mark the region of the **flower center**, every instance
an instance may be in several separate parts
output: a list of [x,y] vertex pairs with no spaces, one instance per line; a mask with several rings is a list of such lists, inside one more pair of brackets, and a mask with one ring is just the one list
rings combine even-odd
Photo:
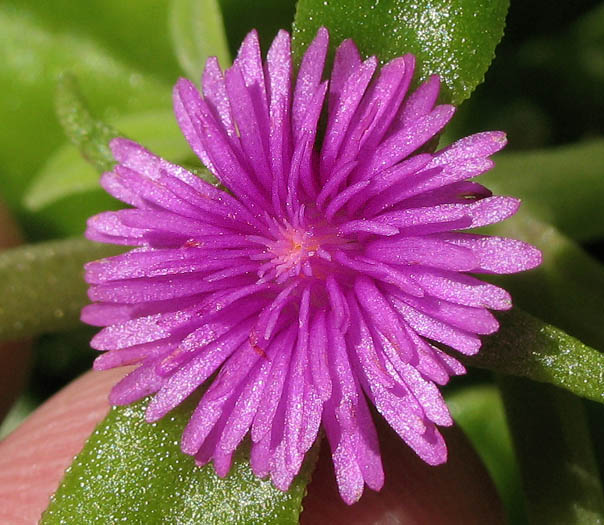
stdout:
[[267,261],[259,267],[258,276],[262,282],[273,280],[278,283],[282,283],[293,277],[302,276],[324,278],[327,268],[331,263],[332,258],[330,252],[331,248],[341,245],[347,241],[338,236],[332,228],[326,227],[321,228],[302,224],[293,225],[286,221],[280,224],[275,222],[270,229],[270,234],[266,237],[256,237],[266,248],[258,258]]

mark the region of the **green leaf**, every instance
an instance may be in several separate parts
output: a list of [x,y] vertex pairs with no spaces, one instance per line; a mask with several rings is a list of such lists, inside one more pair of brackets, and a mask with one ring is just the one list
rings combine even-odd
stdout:
[[160,77],[171,84],[179,73],[177,61],[173,54],[167,29],[170,0],[127,0],[88,0],[84,2],[75,2],[71,0],[53,0],[49,2],[37,0],[3,0],[3,4],[11,7],[13,11],[26,13],[55,34],[86,35],[91,40],[121,61],[149,74]]
[[130,406],[113,408],[106,419],[99,425],[71,466],[41,520],[42,525],[66,523],[90,524],[105,523],[150,523],[227,525],[277,524],[282,525],[298,523],[302,499],[316,459],[316,445],[288,492],[282,492],[274,487],[269,480],[260,480],[252,474],[245,445],[235,454],[233,466],[228,476],[222,480],[216,475],[212,466],[196,467],[192,458],[183,454],[179,449],[180,435],[189,417],[193,404],[189,402],[173,411],[157,423],[149,424],[144,421],[145,401]]
[[119,132],[112,127],[99,120],[94,119],[90,113],[82,96],[74,76],[70,74],[64,74],[59,80],[57,85],[56,102],[57,115],[60,123],[67,136],[83,155],[100,173],[111,169],[116,162],[109,148],[109,142],[114,138],[119,136]]
[[487,385],[481,384],[455,390],[445,395],[447,405],[456,424],[460,426],[471,441],[474,448],[484,463],[497,488],[507,513],[509,524],[520,525],[526,523],[525,512],[523,505],[520,474],[513,450],[511,438],[505,417],[502,400],[498,389],[493,385]]
[[511,292],[516,305],[541,319],[562,329],[583,342],[600,350],[604,349],[604,267],[570,239],[562,234],[553,227],[534,218],[525,210],[521,209],[514,217],[485,230],[489,233],[522,239],[538,247],[543,252],[543,263],[537,269],[508,276],[489,276],[489,279],[498,283]]
[[[24,195],[24,204],[29,211],[37,211],[63,198],[79,193],[99,189],[99,172],[82,158],[78,150],[72,144],[66,144],[54,153],[40,171]],[[131,137],[155,153],[176,163],[181,163],[193,160],[193,154],[178,127],[172,111],[152,111],[130,115],[116,120],[114,126],[118,135]],[[101,151],[107,150],[105,144]],[[109,133],[108,138],[113,137]]]
[[[168,84],[119,59],[80,30],[76,34],[46,25],[19,5],[16,9],[4,2],[0,6],[0,111],[2,126],[0,133],[0,165],[2,172],[0,179],[0,191],[13,209],[18,209],[22,192],[45,160],[65,139],[55,117],[53,103],[57,76],[67,69],[77,75],[83,90],[91,98],[93,112],[105,120],[108,116],[170,107],[170,89]],[[58,18],[67,16],[67,12],[60,11]],[[58,9],[53,1],[48,10]]]
[[84,239],[70,239],[66,240],[23,246],[0,252],[0,340],[15,340],[32,336],[46,332],[55,332],[69,329],[78,325],[80,309],[88,302],[86,295],[86,286],[83,279],[83,264],[89,261],[117,254],[123,251],[123,247],[119,247],[94,243]]
[[522,199],[524,208],[536,218],[552,224],[568,235],[579,241],[593,240],[604,235],[604,208],[602,204],[604,197],[604,140],[598,139],[567,146],[543,150],[501,154],[496,157],[496,167],[481,178],[481,182],[496,193],[513,195]]
[[298,60],[320,26],[326,26],[331,32],[332,49],[346,38],[353,38],[363,55],[375,54],[384,62],[409,52],[414,53],[418,60],[416,81],[424,80],[434,73],[440,75],[443,85],[441,100],[458,105],[469,96],[476,86],[481,83],[494,55],[494,51],[503,34],[505,19],[509,4],[509,0],[417,0],[412,2],[404,0],[299,0],[294,23],[293,49]]
[[230,57],[220,8],[216,0],[172,0],[170,12],[170,31],[174,49],[181,67],[192,80],[199,82],[208,56],[217,56],[222,67],[227,67],[230,63]]
[[530,523],[534,525],[601,525],[604,521],[604,498],[597,468],[594,457],[584,409],[581,400],[563,391],[519,378],[501,377],[500,383],[509,424],[521,469]]
[[517,309],[499,315],[501,327],[497,333],[485,338],[480,352],[475,356],[464,358],[466,364],[483,368],[510,375],[525,377],[535,381],[548,383],[567,390],[576,395],[604,403],[604,353],[585,345],[561,330]]

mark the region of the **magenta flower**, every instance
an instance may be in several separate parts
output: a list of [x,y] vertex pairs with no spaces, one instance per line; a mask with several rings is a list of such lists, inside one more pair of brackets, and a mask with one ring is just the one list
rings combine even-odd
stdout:
[[[412,54],[397,58],[379,69],[375,56],[362,61],[352,40],[345,41],[337,50],[330,81],[322,81],[329,34],[322,28],[304,56],[294,80],[289,35],[283,31],[276,36],[263,65],[256,32],[248,34],[232,67],[223,74],[213,57],[206,64],[201,95],[192,83],[181,78],[174,89],[175,116],[192,149],[229,192],[211,186],[187,170],[163,160],[130,140],[116,139],[110,145],[119,165],[101,178],[104,189],[133,208],[91,217],[86,235],[93,240],[137,247],[128,253],[87,264],[86,273],[92,303],[81,314],[85,322],[105,328],[92,339],[92,347],[105,351],[93,365],[99,370],[136,363],[140,366],[115,386],[110,397],[112,404],[128,404],[154,393],[145,416],[151,422],[160,419],[205,383],[209,384],[182,435],[182,450],[202,465],[212,461],[219,476],[227,475],[234,451],[247,434],[251,441],[251,467],[258,477],[270,476],[275,486],[286,491],[323,426],[330,445],[340,494],[348,504],[359,500],[365,484],[378,491],[384,482],[377,436],[368,404],[372,404],[406,443],[425,461],[433,466],[447,460],[446,446],[436,426],[453,424],[438,387],[465,370],[448,349],[471,355],[480,350],[480,335],[494,333],[499,325],[488,309],[503,310],[512,306],[506,291],[478,280],[468,273],[513,273],[537,266],[542,258],[535,248],[516,240],[459,232],[503,220],[516,212],[519,200],[495,196],[471,179],[494,165],[488,157],[506,145],[502,132],[478,133],[434,153],[435,140],[454,113],[453,105],[436,105],[440,81],[435,75],[409,95],[415,60]],[[317,133],[324,105],[327,113],[324,133]]]

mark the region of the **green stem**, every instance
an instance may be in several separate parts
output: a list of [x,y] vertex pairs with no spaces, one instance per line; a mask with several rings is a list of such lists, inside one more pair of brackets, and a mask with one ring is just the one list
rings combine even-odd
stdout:
[[79,323],[79,314],[81,309],[88,301],[86,294],[86,285],[83,279],[83,264],[89,261],[117,254],[123,251],[123,247],[119,247],[94,243],[82,238],[77,238],[32,245],[26,245],[0,253],[0,340],[16,340],[37,335],[46,332],[57,332],[71,329]]
[[509,376],[501,376],[499,380],[507,416],[522,475],[530,524],[538,525],[595,525],[604,523],[604,497],[594,456],[583,404],[580,399],[557,388]]

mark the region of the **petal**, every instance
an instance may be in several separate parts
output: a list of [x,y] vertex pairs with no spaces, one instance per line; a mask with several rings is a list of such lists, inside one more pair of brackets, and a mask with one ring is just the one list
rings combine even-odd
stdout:
[[511,295],[504,290],[491,284],[483,282],[471,276],[449,271],[419,267],[410,270],[409,277],[417,283],[428,293],[438,298],[455,303],[476,307],[484,307],[497,310],[506,310],[512,307]]
[[431,317],[399,300],[394,297],[393,304],[396,309],[410,326],[414,330],[420,335],[452,347],[464,354],[469,355],[475,354],[479,351],[481,344],[480,338],[476,335],[450,325],[437,319]]
[[479,261],[476,255],[468,248],[451,244],[437,237],[397,237],[369,242],[364,252],[369,258],[388,263],[403,265],[420,265],[447,270],[462,271],[472,271],[478,267]]
[[296,84],[294,93],[292,111],[292,131],[296,140],[298,140],[300,130],[308,112],[310,104],[321,83],[324,64],[326,56],[329,39],[328,31],[322,27],[317,32],[315,39],[311,42],[303,56],[297,76]]
[[518,240],[493,236],[488,236],[460,233],[449,233],[445,234],[436,234],[436,238],[460,247],[471,250],[479,263],[475,271],[479,272],[504,274],[525,271],[539,266],[542,261],[541,252],[533,246]]
[[139,366],[137,369],[130,373],[114,386],[109,396],[110,403],[114,405],[125,405],[133,403],[155,392],[160,389],[166,379],[160,376],[155,372],[154,361],[152,360]]

